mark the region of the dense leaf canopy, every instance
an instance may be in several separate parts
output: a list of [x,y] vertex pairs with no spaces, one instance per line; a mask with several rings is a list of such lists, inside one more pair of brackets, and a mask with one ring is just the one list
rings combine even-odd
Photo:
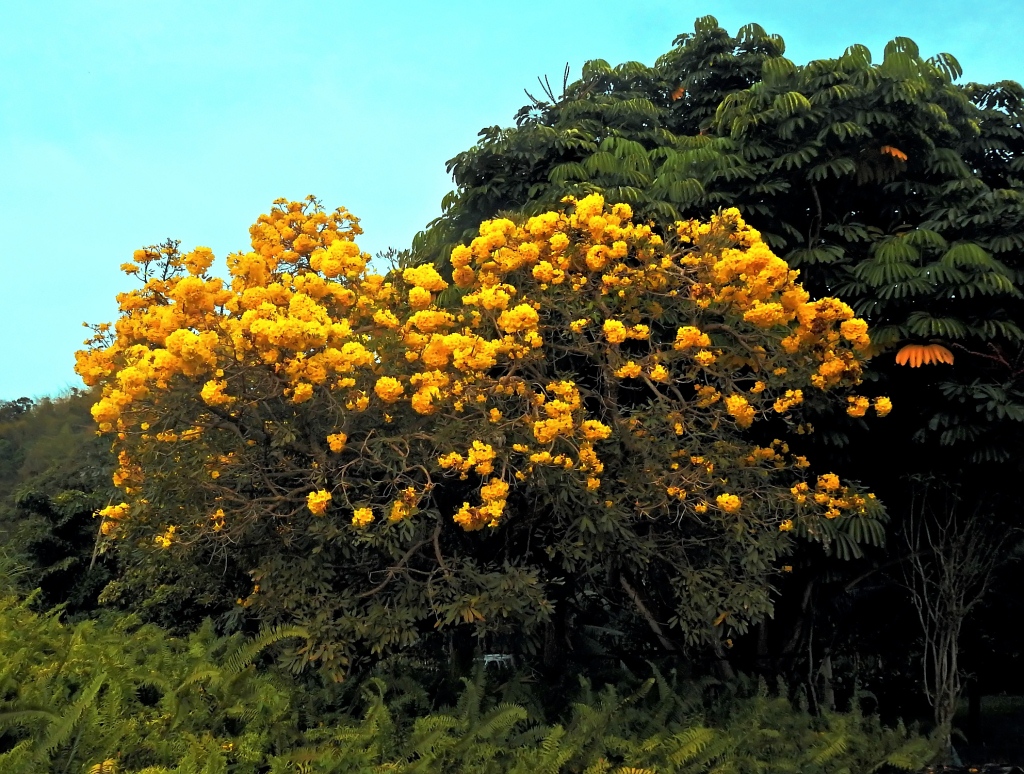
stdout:
[[[452,244],[470,239],[476,223],[504,211],[538,212],[566,195],[600,191],[610,202],[629,202],[639,214],[662,224],[734,205],[792,267],[801,269],[804,285],[815,295],[836,294],[868,320],[878,348],[939,341],[963,360],[937,380],[919,375],[890,388],[907,421],[904,434],[958,445],[959,454],[980,461],[1010,458],[1024,413],[1021,383],[1021,284],[1024,279],[1024,141],[1021,88],[1017,83],[959,84],[960,66],[948,53],[924,60],[912,40],[900,37],[889,43],[879,64],[864,46],[852,46],[840,57],[799,65],[785,58],[782,39],[750,24],[733,37],[706,16],[651,67],[632,61],[613,67],[600,59],[587,63],[579,80],[520,110],[515,128],[485,128],[477,145],[448,162],[458,188],[443,201],[444,214],[414,241],[416,253],[444,265]],[[876,372],[891,371],[891,355],[872,364]]]

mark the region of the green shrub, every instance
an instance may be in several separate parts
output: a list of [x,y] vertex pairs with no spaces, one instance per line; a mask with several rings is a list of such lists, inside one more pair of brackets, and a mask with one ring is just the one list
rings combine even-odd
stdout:
[[[420,702],[387,691],[384,680],[373,676],[358,686],[315,686],[310,676],[296,677],[259,660],[266,647],[302,631],[273,630],[254,638],[216,636],[210,624],[186,639],[173,638],[157,627],[125,617],[62,625],[56,614],[38,615],[26,603],[7,596],[0,601],[0,650],[5,658],[0,674],[0,769],[6,774],[70,773],[115,774],[252,774],[399,772],[529,773],[760,772],[836,772],[913,771],[929,761],[934,749],[930,741],[855,710],[814,717],[760,686],[726,687],[711,681],[696,685],[662,675],[596,690],[584,681],[572,707],[558,719],[543,711],[528,678],[518,675],[488,687],[482,668],[464,684],[456,706],[431,712]],[[361,693],[358,712],[345,700]]]
[[82,772],[109,759],[119,764],[108,771],[256,772],[272,750],[289,746],[291,686],[275,672],[257,672],[252,662],[265,646],[294,632],[274,630],[254,639],[216,637],[210,624],[186,639],[171,638],[155,625],[141,625],[132,617],[86,621],[67,627],[54,614],[40,615],[30,611],[31,598],[21,603],[8,596],[0,601],[0,652],[5,656],[0,671],[0,770],[8,774],[37,774],[41,772]]

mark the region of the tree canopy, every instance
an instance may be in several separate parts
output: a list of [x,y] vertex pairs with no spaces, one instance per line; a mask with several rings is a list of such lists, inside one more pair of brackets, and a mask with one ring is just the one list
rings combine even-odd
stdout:
[[[957,454],[979,462],[1012,459],[1024,414],[1020,378],[1022,252],[1024,248],[1024,136],[1021,86],[1009,80],[991,85],[957,83],[961,67],[950,54],[924,59],[911,39],[895,38],[877,64],[864,46],[850,46],[841,57],[798,64],[786,58],[784,40],[751,23],[732,36],[711,17],[704,17],[651,67],[632,61],[614,67],[602,60],[587,62],[579,80],[521,109],[512,128],[485,128],[477,145],[448,162],[457,187],[443,202],[444,213],[413,243],[416,253],[444,267],[452,244],[471,238],[476,222],[506,211],[539,212],[565,196],[599,191],[611,202],[625,202],[666,229],[679,217],[694,217],[721,207],[736,207],[816,295],[838,295],[869,322],[877,349],[911,346],[943,347],[943,359],[959,361],[939,379],[901,374],[891,388],[905,427],[895,435],[957,446]],[[875,374],[893,373],[891,355],[872,363]],[[927,454],[924,470],[938,461]]]
[[[735,209],[705,222],[683,221],[667,242],[621,203],[610,207],[596,194],[522,221],[486,220],[470,244],[453,250],[453,287],[428,263],[373,275],[354,241],[361,229],[347,210],[326,213],[314,202],[280,202],[251,229],[253,250],[230,256],[228,282],[208,275],[213,256],[204,247],[183,255],[172,245],[140,252],[123,270],[141,280],[142,288],[118,296],[122,314],[113,326],[98,325],[92,347],[77,354],[79,374],[102,392],[92,411],[102,432],[112,434],[121,465],[113,476],[126,499],[101,511],[104,534],[127,541],[142,540],[178,556],[194,551],[238,563],[253,575],[253,590],[241,603],[272,618],[301,622],[312,634],[305,658],[342,666],[362,654],[413,645],[438,627],[469,626],[481,637],[528,641],[552,616],[636,620],[640,637],[670,650],[678,643],[715,641],[771,613],[773,580],[797,536],[819,541],[845,557],[882,538],[879,504],[833,474],[809,475],[808,462],[779,439],[797,405],[847,392],[860,378],[868,328],[842,301],[811,297]],[[835,396],[852,416],[890,411],[887,397]]]

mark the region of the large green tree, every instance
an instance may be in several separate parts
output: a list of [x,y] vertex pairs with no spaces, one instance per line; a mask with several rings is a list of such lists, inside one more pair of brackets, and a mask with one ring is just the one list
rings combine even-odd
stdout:
[[[1024,279],[1024,141],[1021,86],[1009,81],[988,85],[959,83],[960,66],[948,53],[924,60],[913,41],[899,37],[887,45],[881,63],[863,46],[850,46],[842,56],[799,65],[784,57],[784,41],[752,23],[733,36],[705,16],[651,67],[632,61],[613,67],[601,60],[587,62],[579,80],[521,109],[512,128],[485,128],[477,145],[448,161],[457,187],[443,202],[444,214],[414,241],[414,250],[444,266],[452,246],[471,237],[473,224],[504,210],[534,213],[570,194],[599,191],[663,225],[724,206],[736,206],[816,294],[837,293],[873,324],[873,339],[881,348],[938,342],[957,356],[954,367],[921,375],[902,372],[892,388],[898,407],[893,437],[937,442],[976,462],[1011,459],[1024,415],[1024,386],[1021,382],[1020,282]],[[892,352],[874,364],[877,375],[893,375]],[[936,457],[918,452],[924,470],[934,469]],[[894,459],[907,460],[907,446],[896,445]]]
[[[1024,417],[1023,283],[1024,279],[1024,91],[1017,82],[962,83],[960,65],[947,53],[926,59],[906,37],[890,41],[878,62],[864,46],[852,45],[839,57],[800,64],[785,58],[785,41],[752,23],[733,35],[705,16],[652,65],[591,61],[558,95],[549,87],[517,113],[514,127],[486,127],[477,144],[447,163],[457,188],[443,201],[443,214],[414,240],[414,251],[444,268],[453,245],[471,238],[474,223],[500,212],[531,214],[567,196],[599,190],[609,201],[623,201],[664,229],[676,220],[735,205],[816,294],[837,294],[870,322],[877,353],[864,376],[894,398],[893,422],[869,430],[860,420],[809,402],[805,415],[817,432],[791,441],[815,448],[811,458],[869,482],[897,519],[911,507],[906,473],[932,474],[971,495],[993,531],[1002,532],[1014,513]],[[822,553],[806,552],[798,559],[775,623],[737,648],[740,664],[786,663],[825,701],[835,692],[830,676],[833,664],[902,663],[912,654],[914,631],[903,626],[910,612],[897,588],[899,552],[895,548],[844,574]],[[896,354],[936,361],[915,369],[897,363]],[[889,674],[876,687],[902,685]],[[878,618],[893,622],[879,637]],[[994,618],[981,631],[999,631]]]

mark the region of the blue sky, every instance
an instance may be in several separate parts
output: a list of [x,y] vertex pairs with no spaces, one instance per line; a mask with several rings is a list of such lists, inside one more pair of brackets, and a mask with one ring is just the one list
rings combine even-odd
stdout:
[[361,217],[366,233],[359,243],[368,252],[408,246],[413,234],[439,213],[440,198],[451,188],[444,161],[473,144],[481,127],[509,122],[540,74],[559,79],[566,61],[576,76],[587,59],[652,62],[699,16],[712,13],[731,31],[752,20],[783,36],[793,61],[838,55],[850,43],[864,43],[879,55],[886,41],[900,34],[915,39],[926,56],[943,50],[958,56],[968,81],[1024,80],[1024,1],[978,0],[968,13],[964,3],[945,0],[864,0],[856,2],[658,0],[573,3],[525,0],[513,3],[348,1],[60,2],[7,0],[0,29],[0,344],[0,399],[53,394],[76,384],[72,355],[86,334],[80,323],[113,320],[116,310],[112,296],[130,284],[117,268],[138,247],[174,236],[187,248],[206,244],[220,257],[247,246],[247,226],[277,198],[316,194],[328,208],[344,205]]

